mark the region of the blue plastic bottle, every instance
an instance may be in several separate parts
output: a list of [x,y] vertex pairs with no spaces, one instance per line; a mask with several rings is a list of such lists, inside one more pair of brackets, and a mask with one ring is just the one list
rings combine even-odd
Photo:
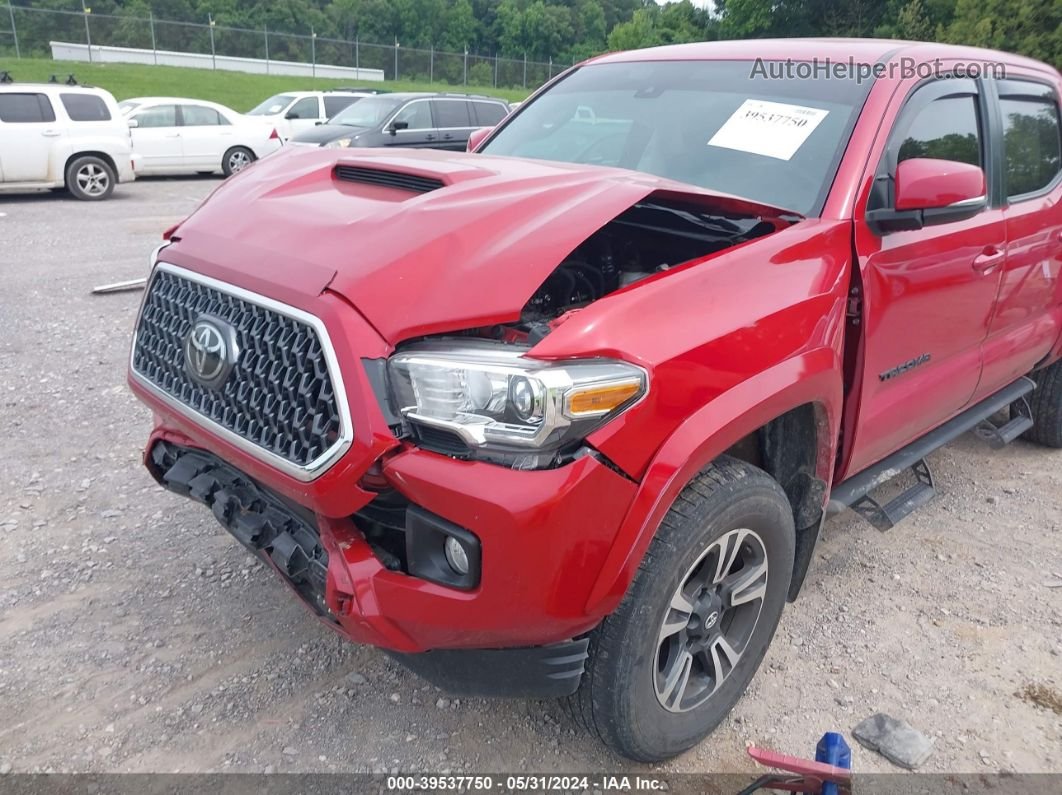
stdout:
[[[833,732],[827,732],[822,737],[817,745],[815,759],[816,761],[847,769],[851,769],[851,750],[841,734]],[[838,786],[830,782],[824,782],[822,789],[822,795],[838,795]]]

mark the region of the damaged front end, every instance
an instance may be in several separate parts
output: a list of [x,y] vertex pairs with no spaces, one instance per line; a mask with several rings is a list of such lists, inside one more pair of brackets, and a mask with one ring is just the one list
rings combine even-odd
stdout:
[[598,455],[583,442],[590,433],[640,401],[649,387],[650,371],[635,363],[599,358],[550,362],[534,358],[534,347],[575,312],[616,293],[685,266],[693,266],[727,250],[771,234],[799,220],[798,216],[727,208],[726,203],[656,191],[629,208],[581,241],[544,280],[522,307],[517,320],[411,340],[399,346],[387,366],[388,394],[381,399],[397,419],[396,431],[420,447],[454,457],[486,460],[518,469],[542,469],[563,465],[584,454]]

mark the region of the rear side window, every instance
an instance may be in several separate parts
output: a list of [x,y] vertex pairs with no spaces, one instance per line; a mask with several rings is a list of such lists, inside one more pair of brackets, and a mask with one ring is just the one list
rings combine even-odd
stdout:
[[[1008,94],[1000,97],[1000,106],[1004,129],[1004,142],[1006,185],[1008,198],[1041,191],[1054,181],[1062,166],[1062,138],[1060,134],[1059,107],[1052,93],[1035,84],[1006,81]],[[1026,92],[1018,93],[1022,86],[1027,88]]]
[[916,158],[932,158],[962,162],[977,166],[982,166],[982,148],[976,96],[950,96],[934,100],[919,111],[913,120],[899,148],[898,161]]
[[95,95],[74,93],[62,93],[60,97],[67,114],[72,121],[84,122],[95,121],[107,121],[111,119],[111,114],[102,98]]
[[217,110],[208,107],[196,105],[184,105],[181,107],[183,126],[213,126],[228,125],[229,123]]
[[463,128],[471,126],[468,103],[462,100],[434,100],[436,123],[437,128]]
[[476,126],[493,126],[499,123],[507,114],[506,108],[499,103],[487,102],[472,102]]
[[171,127],[176,126],[176,105],[164,105],[148,108],[137,113],[132,117],[137,120],[139,128],[148,128]]
[[49,99],[45,94],[37,93],[0,93],[0,121],[7,123],[31,123],[54,122],[56,118]]
[[331,118],[345,108],[357,101],[361,97],[343,96],[324,96],[325,117]]

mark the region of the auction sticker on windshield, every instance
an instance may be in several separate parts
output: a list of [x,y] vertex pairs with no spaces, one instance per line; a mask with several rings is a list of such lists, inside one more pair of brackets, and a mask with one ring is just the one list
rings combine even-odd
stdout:
[[811,134],[828,114],[827,110],[760,100],[747,99],[707,143],[709,145],[762,155],[784,160],[790,160]]

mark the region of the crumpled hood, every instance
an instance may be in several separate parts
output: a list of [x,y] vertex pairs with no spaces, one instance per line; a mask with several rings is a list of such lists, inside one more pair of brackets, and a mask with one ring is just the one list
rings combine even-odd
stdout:
[[[340,150],[294,147],[263,160],[223,184],[178,228],[178,241],[166,254],[177,264],[203,262],[241,286],[268,294],[270,283],[311,296],[329,288],[348,299],[390,344],[418,336],[516,321],[524,304],[567,254],[601,226],[655,191],[692,200],[710,201],[716,207],[770,217],[786,211],[625,170],[441,151]],[[423,192],[341,180],[336,175],[338,165],[440,180],[443,186]]]

